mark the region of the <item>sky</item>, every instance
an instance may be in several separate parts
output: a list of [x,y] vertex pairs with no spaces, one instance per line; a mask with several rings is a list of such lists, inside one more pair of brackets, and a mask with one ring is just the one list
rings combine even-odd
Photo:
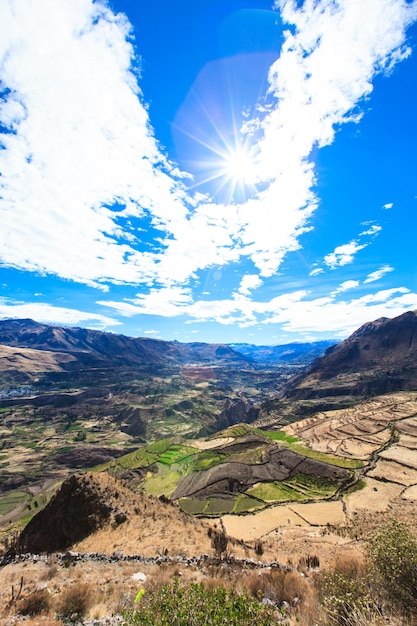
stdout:
[[29,318],[56,325],[88,327],[127,335],[183,341],[272,344],[328,339],[340,341],[368,321],[417,309],[417,105],[417,0],[192,0],[0,0],[0,318]]

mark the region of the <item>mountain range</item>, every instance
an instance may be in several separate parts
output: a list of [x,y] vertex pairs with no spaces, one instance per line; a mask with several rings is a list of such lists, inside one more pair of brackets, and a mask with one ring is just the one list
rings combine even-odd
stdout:
[[165,341],[149,338],[136,338],[84,328],[70,328],[46,325],[29,319],[6,319],[0,321],[0,343],[10,347],[40,350],[60,354],[72,355],[73,359],[68,360],[58,356],[55,357],[62,367],[71,369],[84,366],[99,367],[139,365],[160,365],[194,363],[210,363],[214,362],[248,364],[248,359],[231,348],[222,344],[190,343],[186,344],[173,341]]

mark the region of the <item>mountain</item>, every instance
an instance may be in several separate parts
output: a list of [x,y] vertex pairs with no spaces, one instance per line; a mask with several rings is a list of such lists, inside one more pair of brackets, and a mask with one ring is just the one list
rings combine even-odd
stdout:
[[[8,319],[0,321],[0,344],[15,348],[23,348],[72,355],[75,359],[67,359],[66,368],[75,369],[80,366],[102,367],[115,366],[184,364],[193,363],[232,363],[249,365],[248,359],[227,346],[220,344],[191,343],[185,344],[174,341],[165,341],[148,338],[133,338],[121,335],[83,328],[68,328],[41,324],[30,319]],[[62,368],[64,359],[60,358]],[[48,354],[48,363],[51,358]]]
[[381,318],[363,325],[348,338],[335,346],[328,348],[324,355],[313,362],[308,370],[292,380],[283,392],[283,396],[294,399],[315,398],[348,394],[358,396],[387,393],[392,391],[417,389],[417,311],[409,311],[393,319]]
[[236,343],[228,344],[230,348],[251,359],[256,363],[269,364],[280,364],[305,365],[311,363],[312,360],[318,357],[330,347],[334,345],[336,341],[316,341],[318,342],[301,343],[295,342],[287,344],[270,346],[262,346],[245,343]]

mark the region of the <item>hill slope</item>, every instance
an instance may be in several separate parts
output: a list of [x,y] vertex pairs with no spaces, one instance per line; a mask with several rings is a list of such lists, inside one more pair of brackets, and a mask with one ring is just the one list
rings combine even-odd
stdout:
[[84,541],[83,550],[88,551],[90,545],[104,552],[112,552],[115,542],[124,553],[136,553],[153,555],[162,554],[178,543],[178,551],[192,556],[197,546],[200,551],[210,550],[210,540],[207,533],[207,526],[197,520],[192,520],[178,508],[142,493],[134,493],[119,481],[106,473],[87,473],[72,476],[66,480],[48,505],[31,520],[20,536],[17,551],[31,553],[62,551]]
[[314,361],[308,371],[292,380],[283,392],[284,397],[294,399],[307,399],[346,395],[360,396],[364,397],[370,394],[381,394],[399,390],[411,390],[417,388],[417,311],[410,311],[392,319],[382,318],[363,325],[347,339],[327,350],[323,356]]

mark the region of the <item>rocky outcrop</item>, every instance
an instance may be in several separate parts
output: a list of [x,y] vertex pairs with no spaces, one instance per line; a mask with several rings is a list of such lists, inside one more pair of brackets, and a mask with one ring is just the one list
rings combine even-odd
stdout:
[[240,398],[236,399],[227,398],[224,403],[224,407],[216,421],[216,430],[222,430],[230,426],[240,423],[251,423],[259,416],[259,409],[252,406],[252,404],[247,401]]

